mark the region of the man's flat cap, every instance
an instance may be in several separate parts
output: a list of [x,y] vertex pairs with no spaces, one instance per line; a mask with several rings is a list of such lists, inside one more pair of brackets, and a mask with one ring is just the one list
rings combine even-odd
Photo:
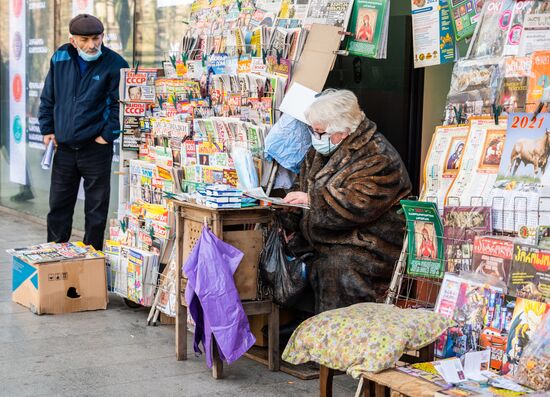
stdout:
[[92,15],[86,14],[79,14],[72,19],[69,24],[69,32],[74,35],[89,36],[98,35],[104,32],[104,27],[101,21],[96,17]]

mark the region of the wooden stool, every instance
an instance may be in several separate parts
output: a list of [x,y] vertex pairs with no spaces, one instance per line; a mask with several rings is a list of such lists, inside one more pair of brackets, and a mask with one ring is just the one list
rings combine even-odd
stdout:
[[[393,369],[390,369],[376,374],[372,373],[363,374],[360,380],[358,388],[355,397],[361,397],[361,393],[366,397],[385,397],[386,389],[389,389],[391,397],[399,397],[403,396],[418,397],[431,396],[437,391],[442,389],[438,386]],[[321,364],[320,371],[320,397],[332,397],[333,376],[338,372]],[[419,350],[416,355],[409,352],[403,355],[399,360],[408,363],[416,363],[425,362],[433,360],[434,354],[434,344],[431,344]],[[419,390],[425,390],[432,394],[425,394],[419,393]]]

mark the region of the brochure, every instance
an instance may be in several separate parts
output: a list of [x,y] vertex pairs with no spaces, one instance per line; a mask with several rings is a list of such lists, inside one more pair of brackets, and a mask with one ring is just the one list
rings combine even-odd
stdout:
[[444,269],[444,255],[443,232],[443,226],[435,203],[406,200],[401,200],[400,202],[403,208],[407,224],[408,239],[407,254],[407,274],[433,278],[438,278],[442,277]]
[[450,12],[447,4],[449,0],[440,0],[428,2],[415,0],[411,0],[413,32],[414,67],[417,68],[436,65],[454,61],[456,56],[455,51],[455,41],[450,21]]

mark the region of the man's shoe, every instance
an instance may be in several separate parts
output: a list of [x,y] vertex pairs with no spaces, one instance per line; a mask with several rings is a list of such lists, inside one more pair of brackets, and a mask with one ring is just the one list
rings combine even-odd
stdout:
[[34,199],[34,195],[30,189],[26,189],[15,195],[9,199],[13,202],[25,202]]

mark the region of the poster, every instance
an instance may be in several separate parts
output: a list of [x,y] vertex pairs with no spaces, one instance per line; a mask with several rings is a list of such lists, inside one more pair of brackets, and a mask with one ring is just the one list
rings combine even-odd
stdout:
[[353,0],[311,0],[304,21],[304,26],[310,26],[315,23],[320,24],[324,24],[342,27],[345,29],[348,25],[353,7]]
[[349,30],[353,35],[347,44],[347,50],[353,55],[374,58],[385,58],[386,52],[389,11],[389,0],[357,0],[355,2]]
[[484,3],[484,0],[449,0],[448,4],[451,15],[451,19],[457,42],[458,41],[471,37],[474,33],[475,27]]
[[414,59],[414,67],[417,68],[436,65],[454,61],[455,59],[455,41],[450,19],[450,14],[447,4],[448,0],[428,0],[424,1],[412,0],[413,47]]
[[550,250],[540,248],[535,246],[524,244],[515,244],[510,278],[508,283],[509,293],[519,298],[525,298],[538,301],[550,301]]
[[454,206],[485,205],[491,205],[489,199],[497,174],[503,150],[506,133],[506,126],[505,119],[501,119],[497,126],[492,118],[470,118],[470,130],[460,169],[445,198],[445,204]]
[[491,201],[493,205],[493,213],[494,229],[500,231],[517,232],[524,226],[535,228],[541,223],[547,223],[548,214],[544,211],[539,213],[539,199],[542,194],[546,196],[550,185],[550,173],[545,172],[550,150],[550,118],[543,114],[534,119],[532,113],[513,113],[508,116],[508,123],[505,143],[502,152],[498,174],[491,192]]
[[22,1],[9,1],[9,41],[10,45],[9,80],[9,107],[10,111],[9,122],[9,165],[10,173],[9,178],[11,182],[27,185],[26,170],[26,143],[27,139],[26,122],[27,113],[26,104],[27,100],[26,95],[27,82],[26,75],[26,46],[27,42],[26,33],[26,2]]
[[468,126],[438,126],[435,130],[426,159],[424,167],[424,185],[420,197],[420,201],[426,201],[435,202],[441,214],[443,213],[445,195],[447,194],[449,188],[459,172],[463,154],[468,138]]
[[401,200],[401,204],[403,208],[407,224],[408,237],[407,256],[407,273],[412,275],[435,278],[443,277],[444,263],[443,228],[440,216],[434,203],[405,200]]

